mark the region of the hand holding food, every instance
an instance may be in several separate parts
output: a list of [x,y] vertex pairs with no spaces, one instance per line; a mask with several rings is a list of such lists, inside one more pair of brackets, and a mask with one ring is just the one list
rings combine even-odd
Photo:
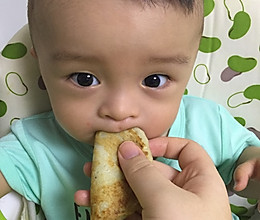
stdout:
[[[231,220],[231,213],[227,194],[225,186],[212,161],[203,148],[198,144],[190,140],[179,138],[159,137],[149,141],[150,148],[153,156],[174,159],[178,159],[182,171],[180,172],[165,164],[155,161],[150,162],[139,148],[133,142],[125,142],[119,146],[118,159],[122,170],[129,184],[137,197],[142,209],[140,210],[139,215],[133,210],[127,211],[115,218],[101,215],[101,217],[95,219],[123,219],[129,214],[135,212],[134,214],[125,219],[161,220],[176,219],[176,220],[191,219],[197,219],[201,220],[216,219]],[[78,191],[75,195],[75,200],[78,204],[87,206],[90,204],[89,200],[88,191]],[[85,173],[90,173],[90,162],[85,165]],[[114,210],[118,210],[120,202],[118,207],[113,207]],[[104,195],[100,194],[101,202]]]

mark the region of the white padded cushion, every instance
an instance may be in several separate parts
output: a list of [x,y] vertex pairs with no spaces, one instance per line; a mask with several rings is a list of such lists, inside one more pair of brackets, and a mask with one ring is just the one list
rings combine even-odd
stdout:
[[10,123],[15,120],[48,110],[50,109],[49,101],[46,90],[43,89],[36,59],[31,56],[30,51],[32,46],[29,34],[28,26],[26,25],[12,38],[7,46],[3,50],[0,56],[0,128],[0,137],[8,133],[10,127]]

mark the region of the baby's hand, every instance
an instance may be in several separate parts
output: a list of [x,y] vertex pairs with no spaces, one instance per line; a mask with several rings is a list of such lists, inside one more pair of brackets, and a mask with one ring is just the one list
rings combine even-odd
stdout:
[[[238,195],[248,198],[256,199],[260,199],[260,148],[258,147],[247,147],[241,155],[238,161],[238,165],[235,170],[233,175],[234,185],[233,189],[235,190]],[[260,209],[260,204],[259,202],[258,209],[259,211]]]
[[254,158],[249,160],[237,166],[234,173],[234,190],[239,192],[240,191],[244,190],[247,186],[249,182],[249,180],[258,181],[260,185],[260,158]]

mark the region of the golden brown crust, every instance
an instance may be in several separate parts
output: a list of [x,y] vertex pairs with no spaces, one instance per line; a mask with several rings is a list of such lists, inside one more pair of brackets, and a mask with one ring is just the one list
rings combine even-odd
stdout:
[[125,141],[132,141],[140,147],[148,159],[152,161],[152,156],[148,145],[148,141],[143,131],[138,128],[133,128],[128,130],[117,133],[113,133],[99,132],[96,134],[92,165],[91,184],[91,219],[94,220],[99,219],[110,220],[117,220],[124,219],[138,210],[140,210],[140,206],[134,194],[128,184],[119,166],[117,155],[118,147]]

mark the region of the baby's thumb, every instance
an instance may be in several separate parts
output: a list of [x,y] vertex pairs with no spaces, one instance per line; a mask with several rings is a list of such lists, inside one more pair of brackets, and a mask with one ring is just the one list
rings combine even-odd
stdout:
[[168,186],[169,182],[158,170],[144,155],[140,149],[132,142],[124,142],[119,148],[118,156],[120,165],[129,184],[132,189],[137,197],[140,203],[143,208],[149,206],[149,207],[156,205],[152,203],[158,199],[160,200],[160,197],[156,198],[158,195],[158,189],[160,189],[166,184]]

